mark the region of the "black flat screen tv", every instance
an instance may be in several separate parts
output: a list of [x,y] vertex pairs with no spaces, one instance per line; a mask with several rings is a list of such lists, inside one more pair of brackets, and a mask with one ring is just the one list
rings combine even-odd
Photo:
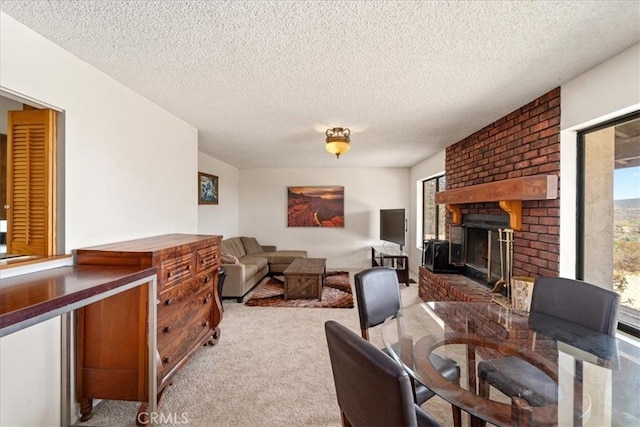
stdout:
[[380,209],[380,240],[395,243],[401,246],[401,250],[405,243],[405,234],[406,228],[405,213],[405,209]]

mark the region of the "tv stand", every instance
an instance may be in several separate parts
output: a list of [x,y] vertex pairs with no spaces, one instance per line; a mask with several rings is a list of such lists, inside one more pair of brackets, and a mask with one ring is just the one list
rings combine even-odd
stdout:
[[401,250],[395,249],[389,249],[379,246],[372,246],[371,249],[372,267],[391,267],[395,269],[398,276],[399,282],[404,283],[409,287],[409,270],[408,255]]

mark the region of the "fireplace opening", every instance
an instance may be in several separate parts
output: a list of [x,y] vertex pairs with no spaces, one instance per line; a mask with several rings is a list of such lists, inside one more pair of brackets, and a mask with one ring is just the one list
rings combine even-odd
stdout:
[[490,286],[502,277],[502,270],[499,236],[499,229],[505,229],[509,227],[509,219],[508,215],[467,214],[463,218],[462,226],[452,226],[450,235],[451,241],[451,247],[450,258],[451,262],[461,267],[464,275]]

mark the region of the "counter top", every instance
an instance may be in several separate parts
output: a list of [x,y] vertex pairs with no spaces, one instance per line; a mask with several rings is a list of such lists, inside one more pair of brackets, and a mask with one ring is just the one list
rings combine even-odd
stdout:
[[0,337],[4,336],[91,303],[132,286],[148,280],[157,273],[156,267],[83,265],[74,265],[55,268],[3,279],[0,283]]

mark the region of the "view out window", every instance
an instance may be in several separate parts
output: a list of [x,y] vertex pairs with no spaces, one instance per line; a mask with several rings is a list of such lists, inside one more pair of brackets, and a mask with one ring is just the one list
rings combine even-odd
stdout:
[[444,206],[440,206],[435,203],[435,194],[439,191],[445,191],[445,175],[432,178],[423,181],[423,240],[436,239],[445,240],[445,210]]
[[579,158],[580,172],[580,226],[578,248],[582,256],[578,259],[578,278],[594,284],[610,286],[621,295],[620,328],[636,334],[640,332],[640,112],[584,132],[580,136]]

